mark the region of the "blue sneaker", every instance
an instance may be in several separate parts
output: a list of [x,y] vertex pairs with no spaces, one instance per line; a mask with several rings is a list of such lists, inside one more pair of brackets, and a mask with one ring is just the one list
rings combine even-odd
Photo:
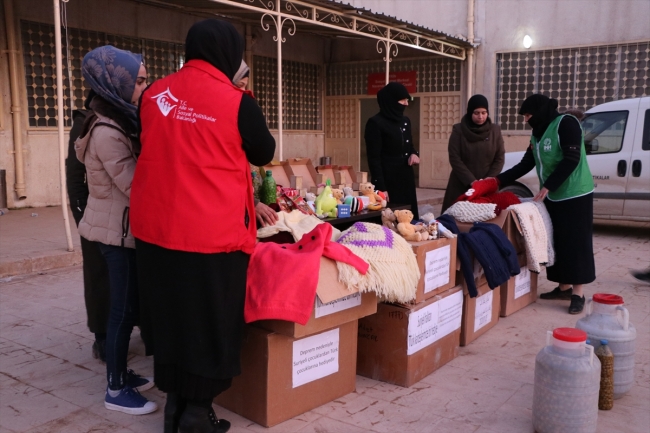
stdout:
[[126,377],[126,385],[137,390],[138,392],[142,392],[151,389],[154,385],[153,377],[144,377],[137,374],[132,370],[128,369]]
[[128,386],[126,386],[121,390],[120,390],[118,395],[114,397],[111,396],[108,389],[105,396],[105,407],[110,410],[119,411],[127,414],[136,415],[148,414],[156,411],[158,407],[156,403],[148,400],[144,397],[135,389]]

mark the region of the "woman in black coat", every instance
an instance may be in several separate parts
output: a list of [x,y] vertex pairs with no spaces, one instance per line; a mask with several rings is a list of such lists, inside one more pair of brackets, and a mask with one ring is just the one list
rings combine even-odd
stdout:
[[392,81],[379,91],[376,97],[381,111],[367,121],[364,138],[366,143],[368,163],[370,171],[371,181],[375,186],[375,190],[388,192],[389,200],[393,203],[410,205],[415,219],[419,219],[414,174],[412,165],[419,164],[419,156],[413,145],[410,120],[402,114],[412,98],[404,86]]

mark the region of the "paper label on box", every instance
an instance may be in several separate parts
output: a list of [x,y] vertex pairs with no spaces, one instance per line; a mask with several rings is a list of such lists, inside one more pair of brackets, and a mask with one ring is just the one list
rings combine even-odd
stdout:
[[357,292],[347,296],[335,300],[325,304],[316,296],[315,305],[315,318],[326,316],[338,312],[361,305],[361,294]]
[[449,272],[451,257],[451,249],[450,245],[446,245],[446,246],[427,252],[425,258],[425,273],[424,292],[427,293],[437,288],[449,283]]
[[412,313],[409,315],[408,332],[407,355],[411,355],[430,345],[454,331],[460,328],[462,315],[463,295],[462,290],[448,296],[443,299]]
[[515,276],[515,280],[514,299],[518,299],[520,297],[530,293],[531,289],[531,277],[530,272],[527,267],[520,267],[520,274]]
[[293,342],[293,356],[292,387],[295,388],[305,384],[338,372],[339,368],[339,327],[338,328],[299,340]]
[[474,327],[474,332],[476,332],[490,322],[492,318],[493,293],[491,289],[487,293],[476,298],[476,305]]

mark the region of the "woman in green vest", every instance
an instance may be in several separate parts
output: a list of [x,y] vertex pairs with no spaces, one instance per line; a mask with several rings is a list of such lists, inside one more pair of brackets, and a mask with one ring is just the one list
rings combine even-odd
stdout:
[[547,267],[547,279],[560,284],[551,291],[540,295],[540,299],[551,299],[570,300],[569,314],[577,314],[582,312],[585,301],[583,285],[595,281],[595,269],[592,238],[593,226],[593,195],[594,185],[591,173],[587,163],[582,129],[578,119],[571,115],[561,114],[557,111],[558,101],[541,94],[534,94],[524,101],[519,112],[533,129],[529,147],[521,161],[511,169],[497,176],[500,186],[509,185],[535,167],[540,183],[540,190],[533,200],[544,202],[553,224],[553,238],[556,257],[555,265]]

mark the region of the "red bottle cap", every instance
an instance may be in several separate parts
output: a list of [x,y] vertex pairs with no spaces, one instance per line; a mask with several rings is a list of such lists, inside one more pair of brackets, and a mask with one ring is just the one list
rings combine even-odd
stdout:
[[602,293],[598,293],[593,295],[593,301],[601,304],[614,305],[623,305],[624,301],[622,297],[618,295]]
[[587,340],[587,333],[582,330],[574,328],[556,328],[553,332],[553,337],[558,340],[568,342],[583,342]]

